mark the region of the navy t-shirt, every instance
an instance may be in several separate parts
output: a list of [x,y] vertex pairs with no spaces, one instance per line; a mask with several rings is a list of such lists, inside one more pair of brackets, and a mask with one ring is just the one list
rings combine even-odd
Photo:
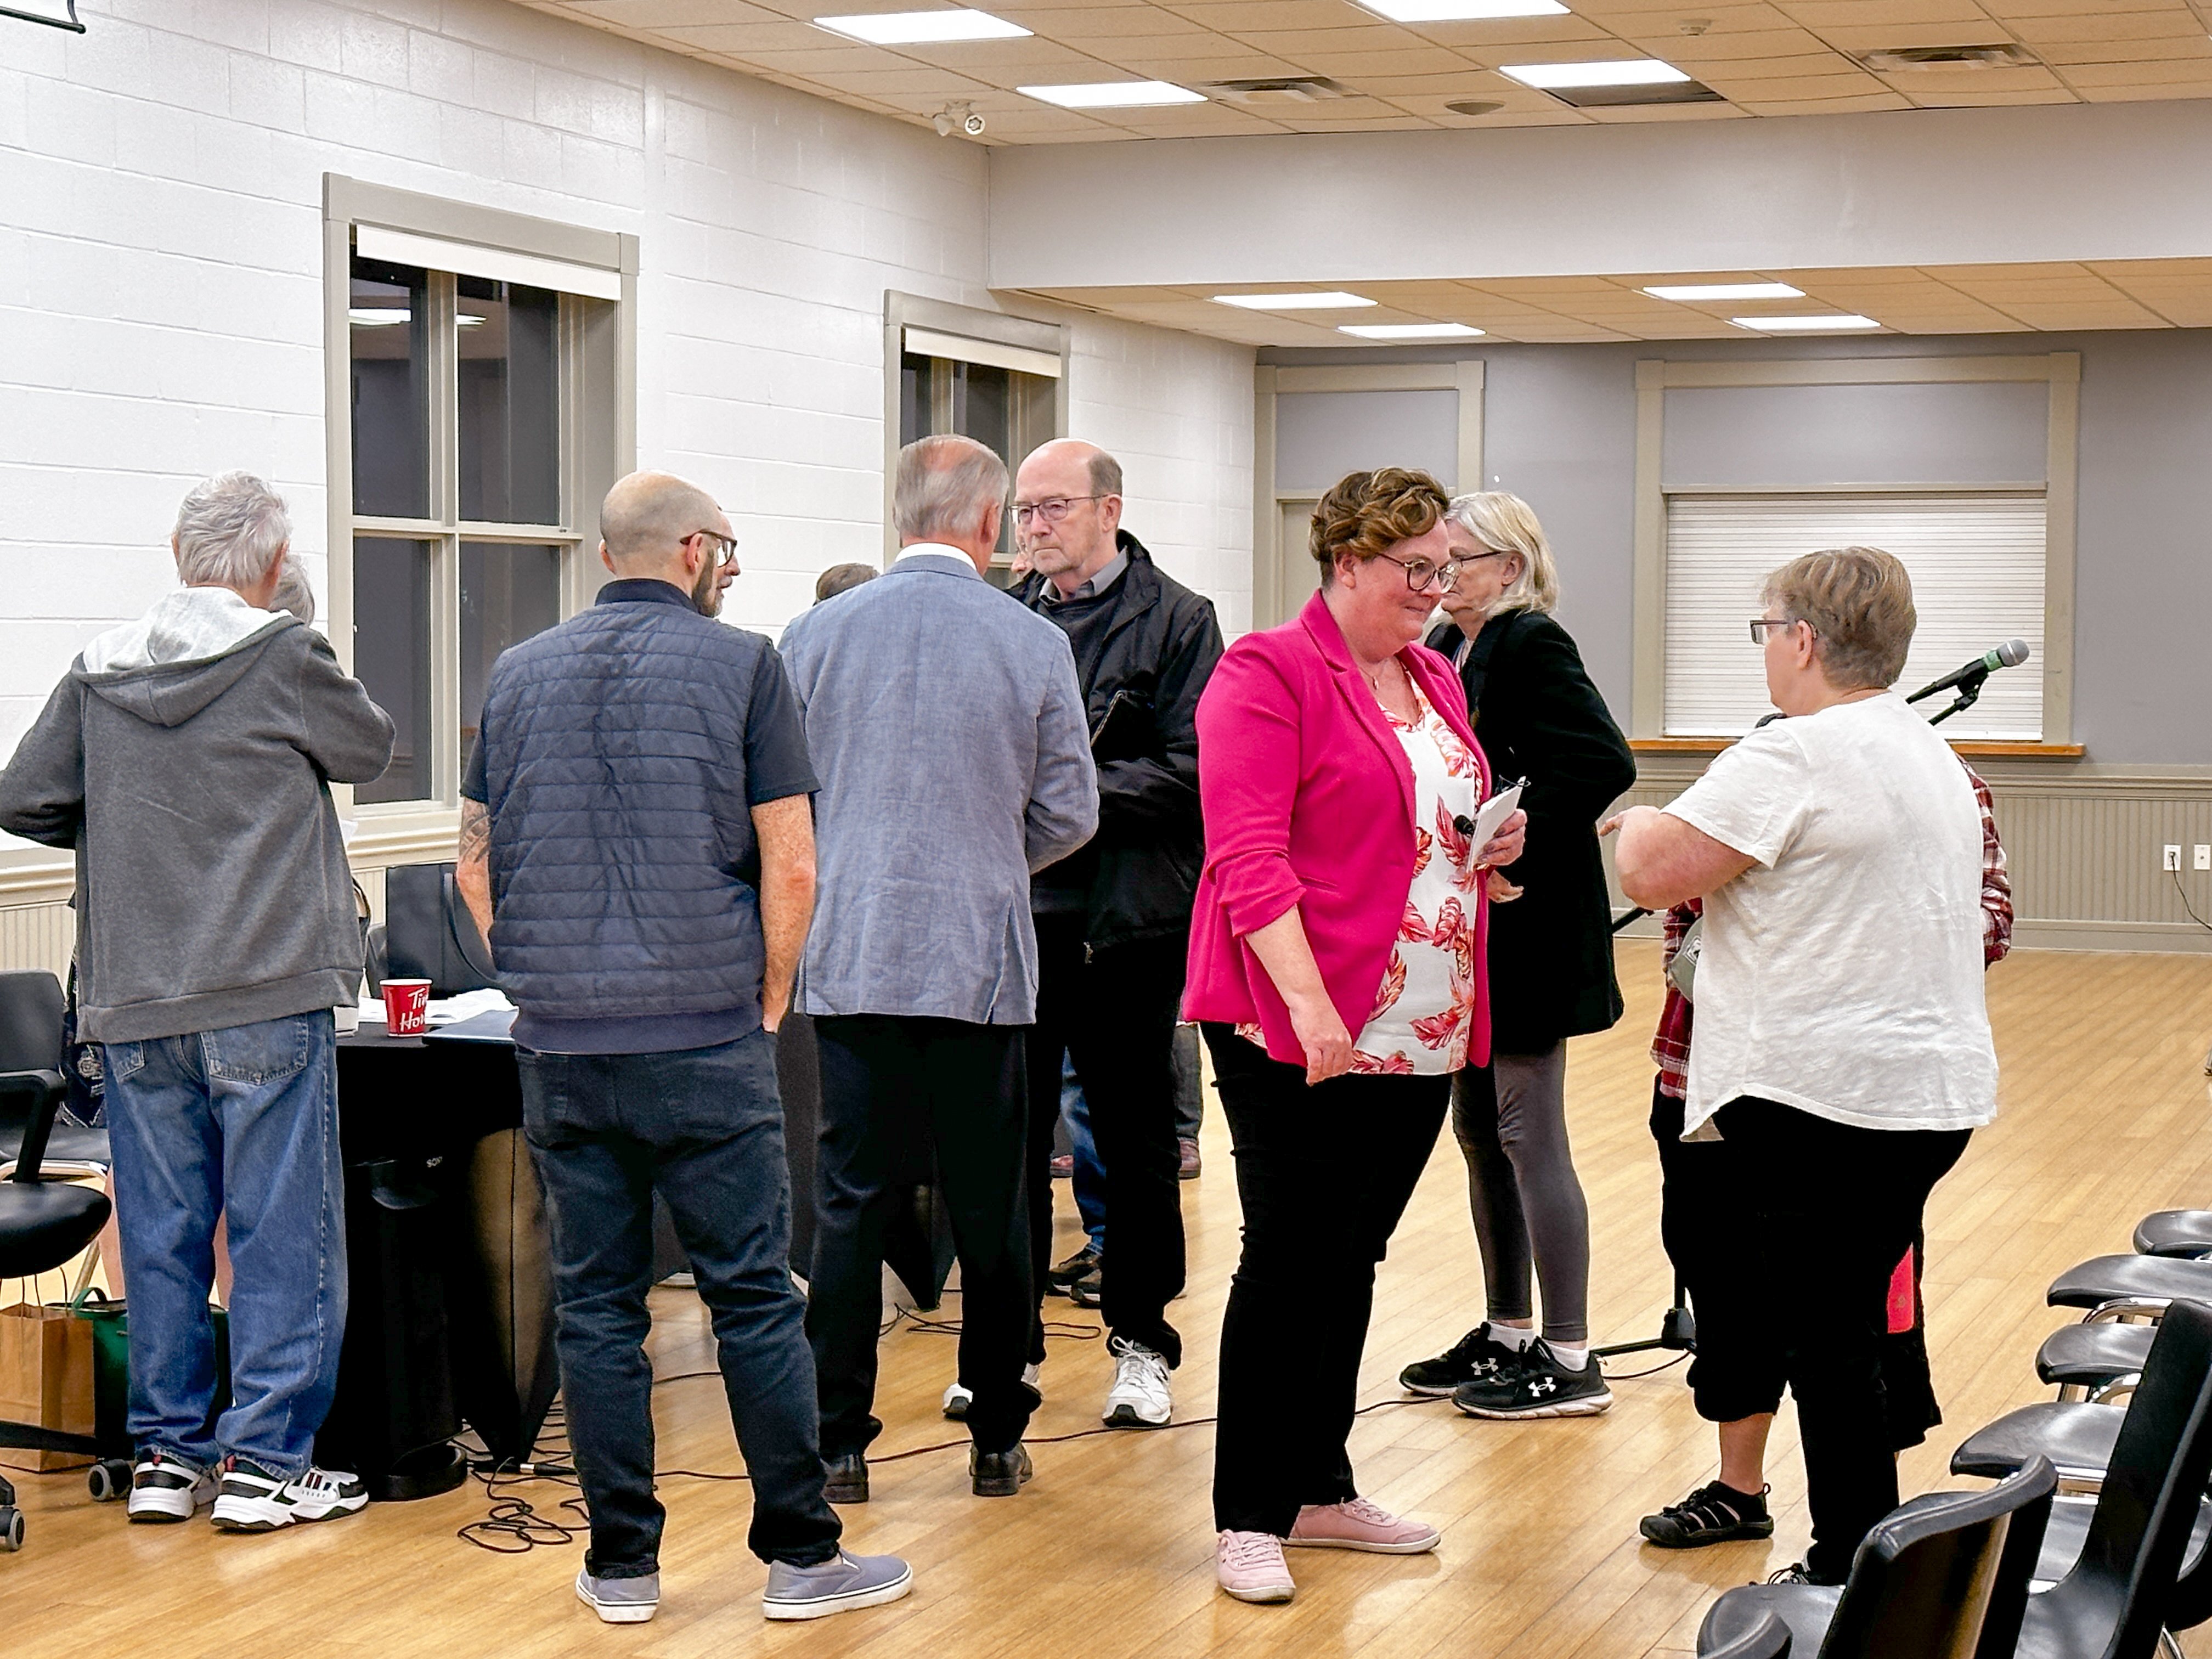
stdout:
[[649,1053],[717,1046],[758,1028],[766,955],[758,909],[759,852],[750,808],[817,789],[794,695],[777,654],[765,637],[702,617],[673,583],[625,579],[605,586],[594,607],[503,653],[494,668],[461,793],[490,811],[494,958],[503,987],[516,1003],[515,1042],[544,1053]]

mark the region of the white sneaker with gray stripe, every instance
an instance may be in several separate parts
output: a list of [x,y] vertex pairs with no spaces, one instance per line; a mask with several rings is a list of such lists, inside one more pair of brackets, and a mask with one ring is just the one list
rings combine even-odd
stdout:
[[268,1532],[296,1523],[324,1521],[360,1512],[369,1500],[358,1475],[311,1467],[289,1480],[245,1458],[234,1456],[226,1462],[210,1519],[216,1528],[234,1532]]

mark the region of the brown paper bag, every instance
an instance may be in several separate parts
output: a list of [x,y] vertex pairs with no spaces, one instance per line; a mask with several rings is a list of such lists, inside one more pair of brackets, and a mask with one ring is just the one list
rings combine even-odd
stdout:
[[[0,1310],[0,1418],[72,1434],[91,1435],[94,1431],[93,1330],[91,1324],[63,1307],[20,1304]],[[95,1461],[90,1455],[0,1448],[0,1467],[38,1473],[84,1467]]]

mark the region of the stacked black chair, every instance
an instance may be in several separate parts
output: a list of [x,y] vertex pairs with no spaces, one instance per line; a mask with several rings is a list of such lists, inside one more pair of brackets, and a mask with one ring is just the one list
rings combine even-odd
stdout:
[[2212,1615],[2212,1576],[2205,1571],[2205,1491],[2212,1473],[2212,1305],[2175,1299],[2164,1310],[2140,1378],[2123,1409],[2097,1405],[2045,1405],[2014,1413],[1970,1438],[1952,1460],[1954,1474],[2002,1474],[2014,1456],[2045,1457],[2055,1443],[2062,1456],[2051,1458],[2071,1482],[2095,1486],[2097,1501],[2085,1519],[2077,1504],[2060,1505],[2038,1577],[2056,1581],[2029,1596],[2016,1650],[2020,1659],[2151,1659],[2172,1628],[2188,1628]]
[[[95,1188],[48,1178],[41,1173],[66,1085],[57,1073],[0,1074],[0,1103],[11,1107],[27,1100],[12,1176],[0,1182],[0,1279],[38,1275],[64,1266],[91,1244],[110,1217],[111,1205],[106,1194]],[[38,1425],[0,1421],[0,1447],[97,1455],[99,1443],[90,1437],[65,1434]],[[0,1552],[20,1549],[25,1532],[12,1485],[0,1478]]]
[[2191,1259],[2212,1256],[2212,1211],[2180,1209],[2154,1212],[2137,1224],[2132,1241],[2136,1253],[2145,1255]]
[[1748,1629],[1723,1647],[1701,1650],[1701,1659],[1790,1659],[1794,1641],[1788,1627],[1771,1613],[1762,1613]]
[[1735,1651],[1764,1619],[1778,1619],[1789,1627],[1794,1651],[1807,1659],[2007,1659],[2015,1650],[2057,1478],[2049,1463],[2038,1462],[1988,1492],[1931,1494],[1903,1505],[1870,1531],[1855,1555],[1849,1579],[1841,1588],[1792,1583],[1749,1585],[1725,1592],[1710,1610],[1698,1634],[1700,1659]]

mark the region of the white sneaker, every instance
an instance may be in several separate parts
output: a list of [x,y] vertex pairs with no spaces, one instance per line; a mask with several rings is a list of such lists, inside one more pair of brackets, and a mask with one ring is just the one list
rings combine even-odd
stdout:
[[[942,1414],[949,1420],[963,1421],[973,1401],[973,1393],[956,1380],[946,1388],[941,1400]],[[1042,1396],[1040,1364],[1032,1363],[1024,1366],[1023,1382]]]
[[1169,1425],[1173,1410],[1170,1370],[1164,1357],[1148,1348],[1117,1337],[1109,1340],[1109,1350],[1115,1360],[1115,1380],[1107,1396],[1101,1419],[1109,1426],[1121,1428],[1158,1428]]
[[128,1518],[133,1522],[175,1523],[191,1520],[198,1509],[215,1502],[219,1483],[215,1471],[155,1450],[141,1451],[135,1462],[127,1505]]
[[298,1522],[324,1521],[359,1512],[369,1499],[358,1475],[311,1467],[289,1480],[248,1460],[233,1456],[223,1469],[210,1520],[218,1529],[236,1532],[268,1532]]

